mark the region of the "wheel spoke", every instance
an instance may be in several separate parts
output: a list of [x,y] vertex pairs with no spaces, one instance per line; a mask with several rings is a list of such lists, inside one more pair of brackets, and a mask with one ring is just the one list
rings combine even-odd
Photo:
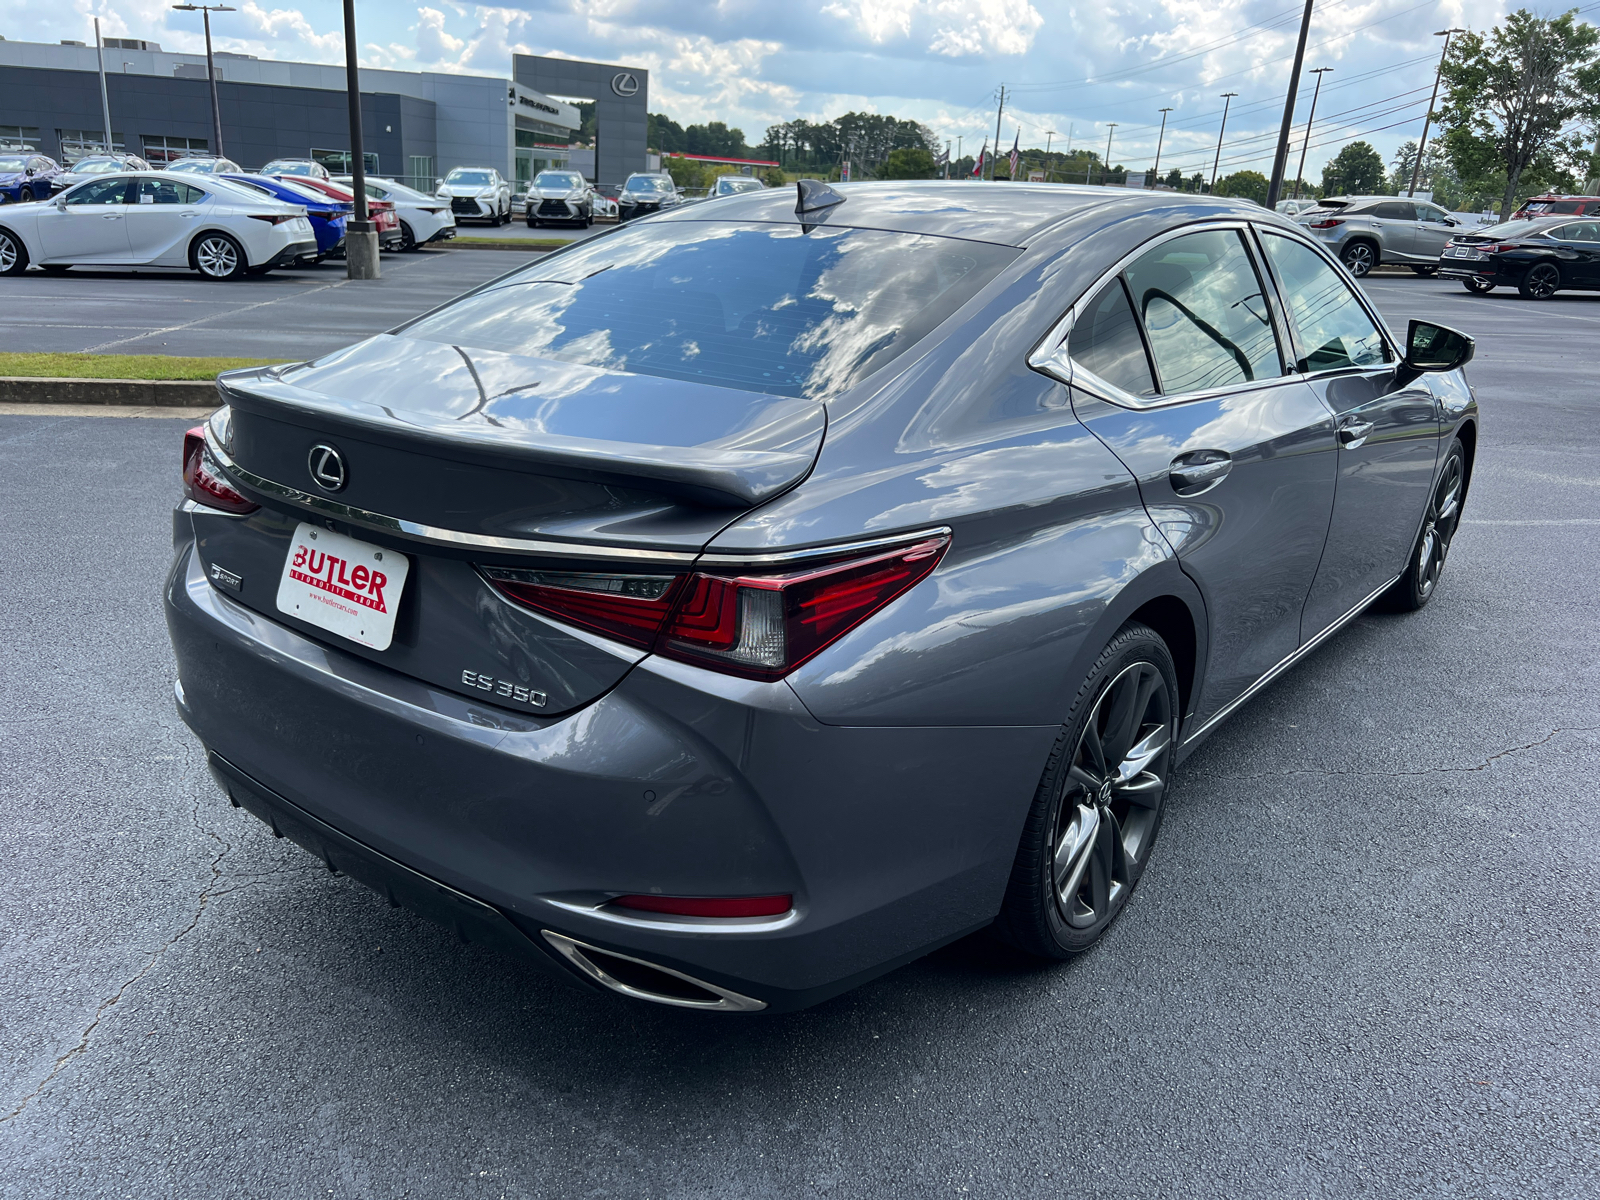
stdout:
[[1080,765],[1074,762],[1068,769],[1068,779],[1091,794],[1097,793],[1103,781],[1103,777],[1097,777]]
[[1084,872],[1091,857],[1090,850],[1100,829],[1100,811],[1097,807],[1078,805],[1078,810],[1059,839],[1053,860],[1052,877],[1063,905],[1069,905],[1081,884]]
[[1127,751],[1118,768],[1114,782],[1118,785],[1125,784],[1146,770],[1150,763],[1165,752],[1170,742],[1170,729],[1165,723],[1149,731]]

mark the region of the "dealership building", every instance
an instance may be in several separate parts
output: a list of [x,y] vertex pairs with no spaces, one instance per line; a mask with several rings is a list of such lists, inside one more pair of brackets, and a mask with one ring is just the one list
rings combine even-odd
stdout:
[[[493,167],[513,181],[528,181],[542,168],[571,166],[597,182],[617,183],[646,166],[648,72],[638,68],[516,55],[511,79],[446,73],[366,69],[360,71],[363,141],[368,170],[431,190],[435,179],[458,166]],[[219,52],[214,56],[224,155],[249,170],[278,157],[315,158],[337,172],[348,170],[350,146],[345,70],[341,66],[271,60]],[[80,43],[29,43],[0,39],[0,149],[32,150],[66,162],[103,149],[105,143],[96,48]],[[107,37],[103,51],[114,148],[142,156],[154,166],[190,155],[215,153],[205,57],[166,52],[153,42]],[[582,120],[571,99],[596,101],[598,147],[577,149],[572,143]],[[546,87],[569,99],[552,98]]]

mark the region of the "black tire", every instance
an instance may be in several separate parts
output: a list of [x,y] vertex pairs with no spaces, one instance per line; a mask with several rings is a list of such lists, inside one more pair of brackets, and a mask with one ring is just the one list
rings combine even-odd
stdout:
[[244,278],[250,268],[243,247],[229,235],[216,231],[210,231],[197,237],[190,247],[190,266],[204,278],[217,281],[233,281]]
[[1518,286],[1519,293],[1524,299],[1535,300],[1547,300],[1559,290],[1562,282],[1560,268],[1554,262],[1540,261],[1531,266]]
[[401,238],[400,251],[407,252],[416,250],[418,246],[412,228],[405,221],[401,220],[400,225]]
[[29,264],[29,257],[26,247],[20,238],[4,227],[0,227],[0,275],[17,275],[23,273]]
[[1454,438],[1451,444],[1429,500],[1422,526],[1403,575],[1381,599],[1381,607],[1394,612],[1412,612],[1424,607],[1436,591],[1453,539],[1459,527],[1467,480],[1464,448],[1460,438]]
[[540,223],[530,215],[526,219],[526,226],[531,229],[537,228]]
[[[1083,684],[1053,748],[1027,818],[1001,911],[992,930],[1000,939],[1028,953],[1059,961],[1089,948],[1120,913],[1146,867],[1160,823],[1176,739],[1179,695],[1172,658],[1161,636],[1141,623],[1123,625],[1099,656]],[[1118,763],[1125,781],[1118,784],[1106,764]]]
[[1494,290],[1496,284],[1480,279],[1470,278],[1461,280],[1463,286],[1468,292],[1479,295],[1485,295]]
[[1437,277],[1440,269],[1437,265],[1412,265],[1411,270],[1419,276],[1427,278]]
[[1340,254],[1341,261],[1353,276],[1359,279],[1369,274],[1379,264],[1380,256],[1378,249],[1373,243],[1363,240],[1356,240],[1346,245]]
[[25,186],[19,190],[19,203],[30,203],[39,198],[31,186]]

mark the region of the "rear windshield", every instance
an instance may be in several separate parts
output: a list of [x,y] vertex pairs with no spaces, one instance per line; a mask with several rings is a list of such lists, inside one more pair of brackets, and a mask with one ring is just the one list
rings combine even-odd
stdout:
[[1020,252],[1012,248],[940,237],[866,230],[703,222],[651,222],[578,245],[404,328],[407,336],[474,348],[546,357],[615,370],[791,396],[822,398],[838,393],[907,350],[972,296]]
[[1472,230],[1471,237],[1493,240],[1500,239],[1514,239],[1535,236],[1551,229],[1560,223],[1558,219],[1542,215],[1532,220],[1514,220]]

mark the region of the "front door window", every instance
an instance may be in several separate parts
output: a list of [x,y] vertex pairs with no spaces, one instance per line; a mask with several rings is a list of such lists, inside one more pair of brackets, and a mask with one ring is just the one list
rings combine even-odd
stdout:
[[1262,235],[1266,252],[1282,288],[1283,298],[1299,336],[1301,358],[1296,366],[1304,373],[1343,368],[1375,366],[1388,362],[1386,343],[1377,327],[1341,277],[1315,251],[1299,242],[1267,231]]

